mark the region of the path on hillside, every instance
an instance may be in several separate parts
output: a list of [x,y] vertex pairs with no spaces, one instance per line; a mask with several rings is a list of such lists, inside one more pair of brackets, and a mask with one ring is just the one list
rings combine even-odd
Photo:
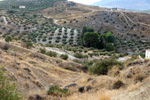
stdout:
[[61,25],[57,23],[59,21],[56,19],[54,19],[54,24]]
[[55,48],[46,47],[46,50],[55,52],[59,54],[59,55],[66,54],[67,54],[70,59],[74,60],[75,59],[79,59],[75,57],[71,54],[66,51],[65,51]]
[[8,23],[5,16],[2,16],[2,17],[3,20],[6,26]]

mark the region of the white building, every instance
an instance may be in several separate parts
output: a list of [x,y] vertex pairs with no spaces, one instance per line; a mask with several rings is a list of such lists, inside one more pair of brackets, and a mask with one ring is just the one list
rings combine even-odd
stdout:
[[146,59],[150,59],[150,49],[147,49],[145,53],[145,57]]
[[27,7],[25,6],[20,5],[19,8],[21,9],[25,9]]

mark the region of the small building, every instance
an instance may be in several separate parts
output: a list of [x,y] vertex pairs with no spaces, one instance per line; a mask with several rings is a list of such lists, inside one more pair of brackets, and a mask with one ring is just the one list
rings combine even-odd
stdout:
[[21,9],[25,9],[27,7],[25,6],[20,5],[19,8]]
[[150,59],[150,49],[147,49],[145,53],[145,59]]
[[118,11],[125,12],[127,10],[120,8],[111,8],[111,11]]

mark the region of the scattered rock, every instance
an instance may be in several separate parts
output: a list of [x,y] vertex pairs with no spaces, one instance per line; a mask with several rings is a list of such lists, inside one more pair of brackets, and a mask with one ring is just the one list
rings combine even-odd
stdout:
[[37,81],[38,82],[34,82],[38,87],[43,88],[45,87],[41,84],[41,83]]
[[31,96],[29,96],[28,100],[44,100],[44,97],[43,97],[38,94]]
[[37,62],[33,61],[29,61],[30,64],[37,64]]
[[92,87],[90,86],[86,86],[86,91],[88,91],[92,89]]
[[84,91],[84,85],[83,87],[79,87],[78,89],[78,93],[79,92],[83,93]]
[[28,68],[24,68],[24,70],[25,70],[29,72],[30,72],[32,71]]
[[134,62],[130,63],[129,62],[128,67],[130,66],[141,65],[144,63],[141,61],[136,61]]
[[146,71],[145,72],[146,75],[150,75],[150,71],[148,70]]
[[14,52],[15,53],[11,53],[12,56],[16,56],[18,55]]
[[75,83],[71,83],[73,84],[70,84],[64,87],[67,88],[74,87],[78,85]]
[[8,50],[9,48],[10,47],[6,45],[2,48],[5,50]]
[[36,94],[35,96],[36,100],[42,100],[43,99],[40,95]]
[[46,59],[43,55],[36,53],[32,53],[30,56],[34,58],[38,58],[42,60],[42,61],[46,61]]
[[19,59],[19,60],[23,60],[20,56]]
[[131,68],[130,71],[127,72],[126,76],[127,78],[131,78],[132,76],[132,74],[133,70]]

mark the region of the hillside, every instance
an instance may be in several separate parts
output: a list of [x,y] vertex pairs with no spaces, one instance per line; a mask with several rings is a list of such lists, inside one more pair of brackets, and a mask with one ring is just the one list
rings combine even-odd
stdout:
[[[128,52],[135,52],[135,51],[139,52],[139,50],[144,52],[146,50],[145,49],[149,48],[147,43],[143,43],[148,46],[142,46],[142,44],[144,44],[139,42],[145,41],[149,43],[149,39],[150,35],[149,36],[150,29],[149,23],[150,24],[149,18],[149,14],[141,13],[130,12],[126,11],[127,12],[115,10],[111,11],[110,9],[103,8],[92,6],[88,6],[75,3],[71,2],[58,2],[56,3],[57,7],[50,8],[44,9],[41,13],[45,16],[49,18],[52,18],[57,19],[56,23],[59,24],[66,26],[83,29],[81,28],[84,26],[86,26],[94,28],[94,29],[100,33],[110,32],[114,33],[117,37],[116,41],[116,45],[117,45],[121,44],[118,47],[120,51],[124,51],[128,50]],[[131,44],[128,47],[124,45],[127,44],[126,41]]]
[[[0,80],[0,99],[5,100],[22,100],[23,97],[26,100],[136,100],[149,100],[150,96],[150,87],[148,83],[150,82],[150,59],[144,59],[145,55],[145,50],[150,48],[150,15],[146,13],[138,13],[126,11],[119,9],[112,9],[86,5],[64,0],[6,0],[0,3]],[[22,98],[20,99],[9,98],[10,95],[16,97],[15,93]],[[101,0],[104,4],[109,2]],[[19,8],[20,5],[26,8]],[[5,94],[7,95],[2,95],[1,93]]]
[[[62,100],[95,100],[99,99],[110,100],[119,100],[123,97],[127,98],[131,100],[134,99],[137,94],[138,96],[139,97],[135,100],[143,100],[139,98],[143,98],[143,92],[146,100],[148,100],[149,96],[149,85],[147,84],[149,81],[149,70],[150,72],[149,64],[149,60],[145,60],[144,62],[138,61],[140,60],[129,61],[129,62],[125,64],[123,69],[121,69],[117,68],[122,66],[115,66],[109,71],[107,75],[103,75],[99,76],[89,75],[88,73],[69,71],[71,70],[66,70],[62,68],[62,65],[66,64],[71,65],[69,64],[74,63],[73,67],[78,66],[78,64],[71,61],[70,62],[46,56],[35,51],[36,44],[33,50],[26,49],[16,45],[17,42],[6,43],[2,41],[0,41],[0,52],[1,54],[0,65],[5,67],[7,77],[12,78],[14,82],[18,84],[17,87],[24,94],[26,99],[29,100],[33,100],[33,99],[37,100],[37,98],[42,98],[39,100],[50,100],[54,99],[59,98]],[[63,89],[64,88],[70,91],[72,94],[66,97],[62,97],[50,95],[47,94],[48,88],[49,90],[49,85],[57,85]],[[129,92],[130,94],[127,93]]]
[[53,6],[54,3],[58,1],[66,1],[64,0],[2,0],[4,1],[0,1],[0,9],[2,10],[9,9],[13,9],[18,10],[19,8],[19,6],[25,6],[25,8],[21,10],[39,10],[47,8]]
[[129,54],[145,52],[146,51],[144,50],[149,48],[150,27],[149,14],[141,13],[127,12],[115,10],[111,11],[110,9],[84,5],[72,2],[64,1],[60,1],[62,2],[55,2],[53,6],[49,8],[45,9],[41,11],[31,11],[33,12],[28,11],[16,10],[15,9],[1,12],[1,21],[0,23],[2,27],[0,27],[1,36],[5,37],[7,35],[11,35],[16,39],[26,40],[27,38],[32,40],[35,43],[48,44],[48,43],[60,45],[71,45],[80,46],[82,43],[81,35],[82,31],[81,31],[84,26],[92,27],[93,28],[100,34],[109,32],[113,33],[116,39],[115,40],[115,46],[117,47],[117,51],[121,52],[125,52]]
[[99,6],[113,8],[117,7],[118,8],[130,9],[134,9],[143,10],[150,9],[150,1],[148,0],[108,0],[110,1],[101,0],[101,1],[94,3],[94,5]]

